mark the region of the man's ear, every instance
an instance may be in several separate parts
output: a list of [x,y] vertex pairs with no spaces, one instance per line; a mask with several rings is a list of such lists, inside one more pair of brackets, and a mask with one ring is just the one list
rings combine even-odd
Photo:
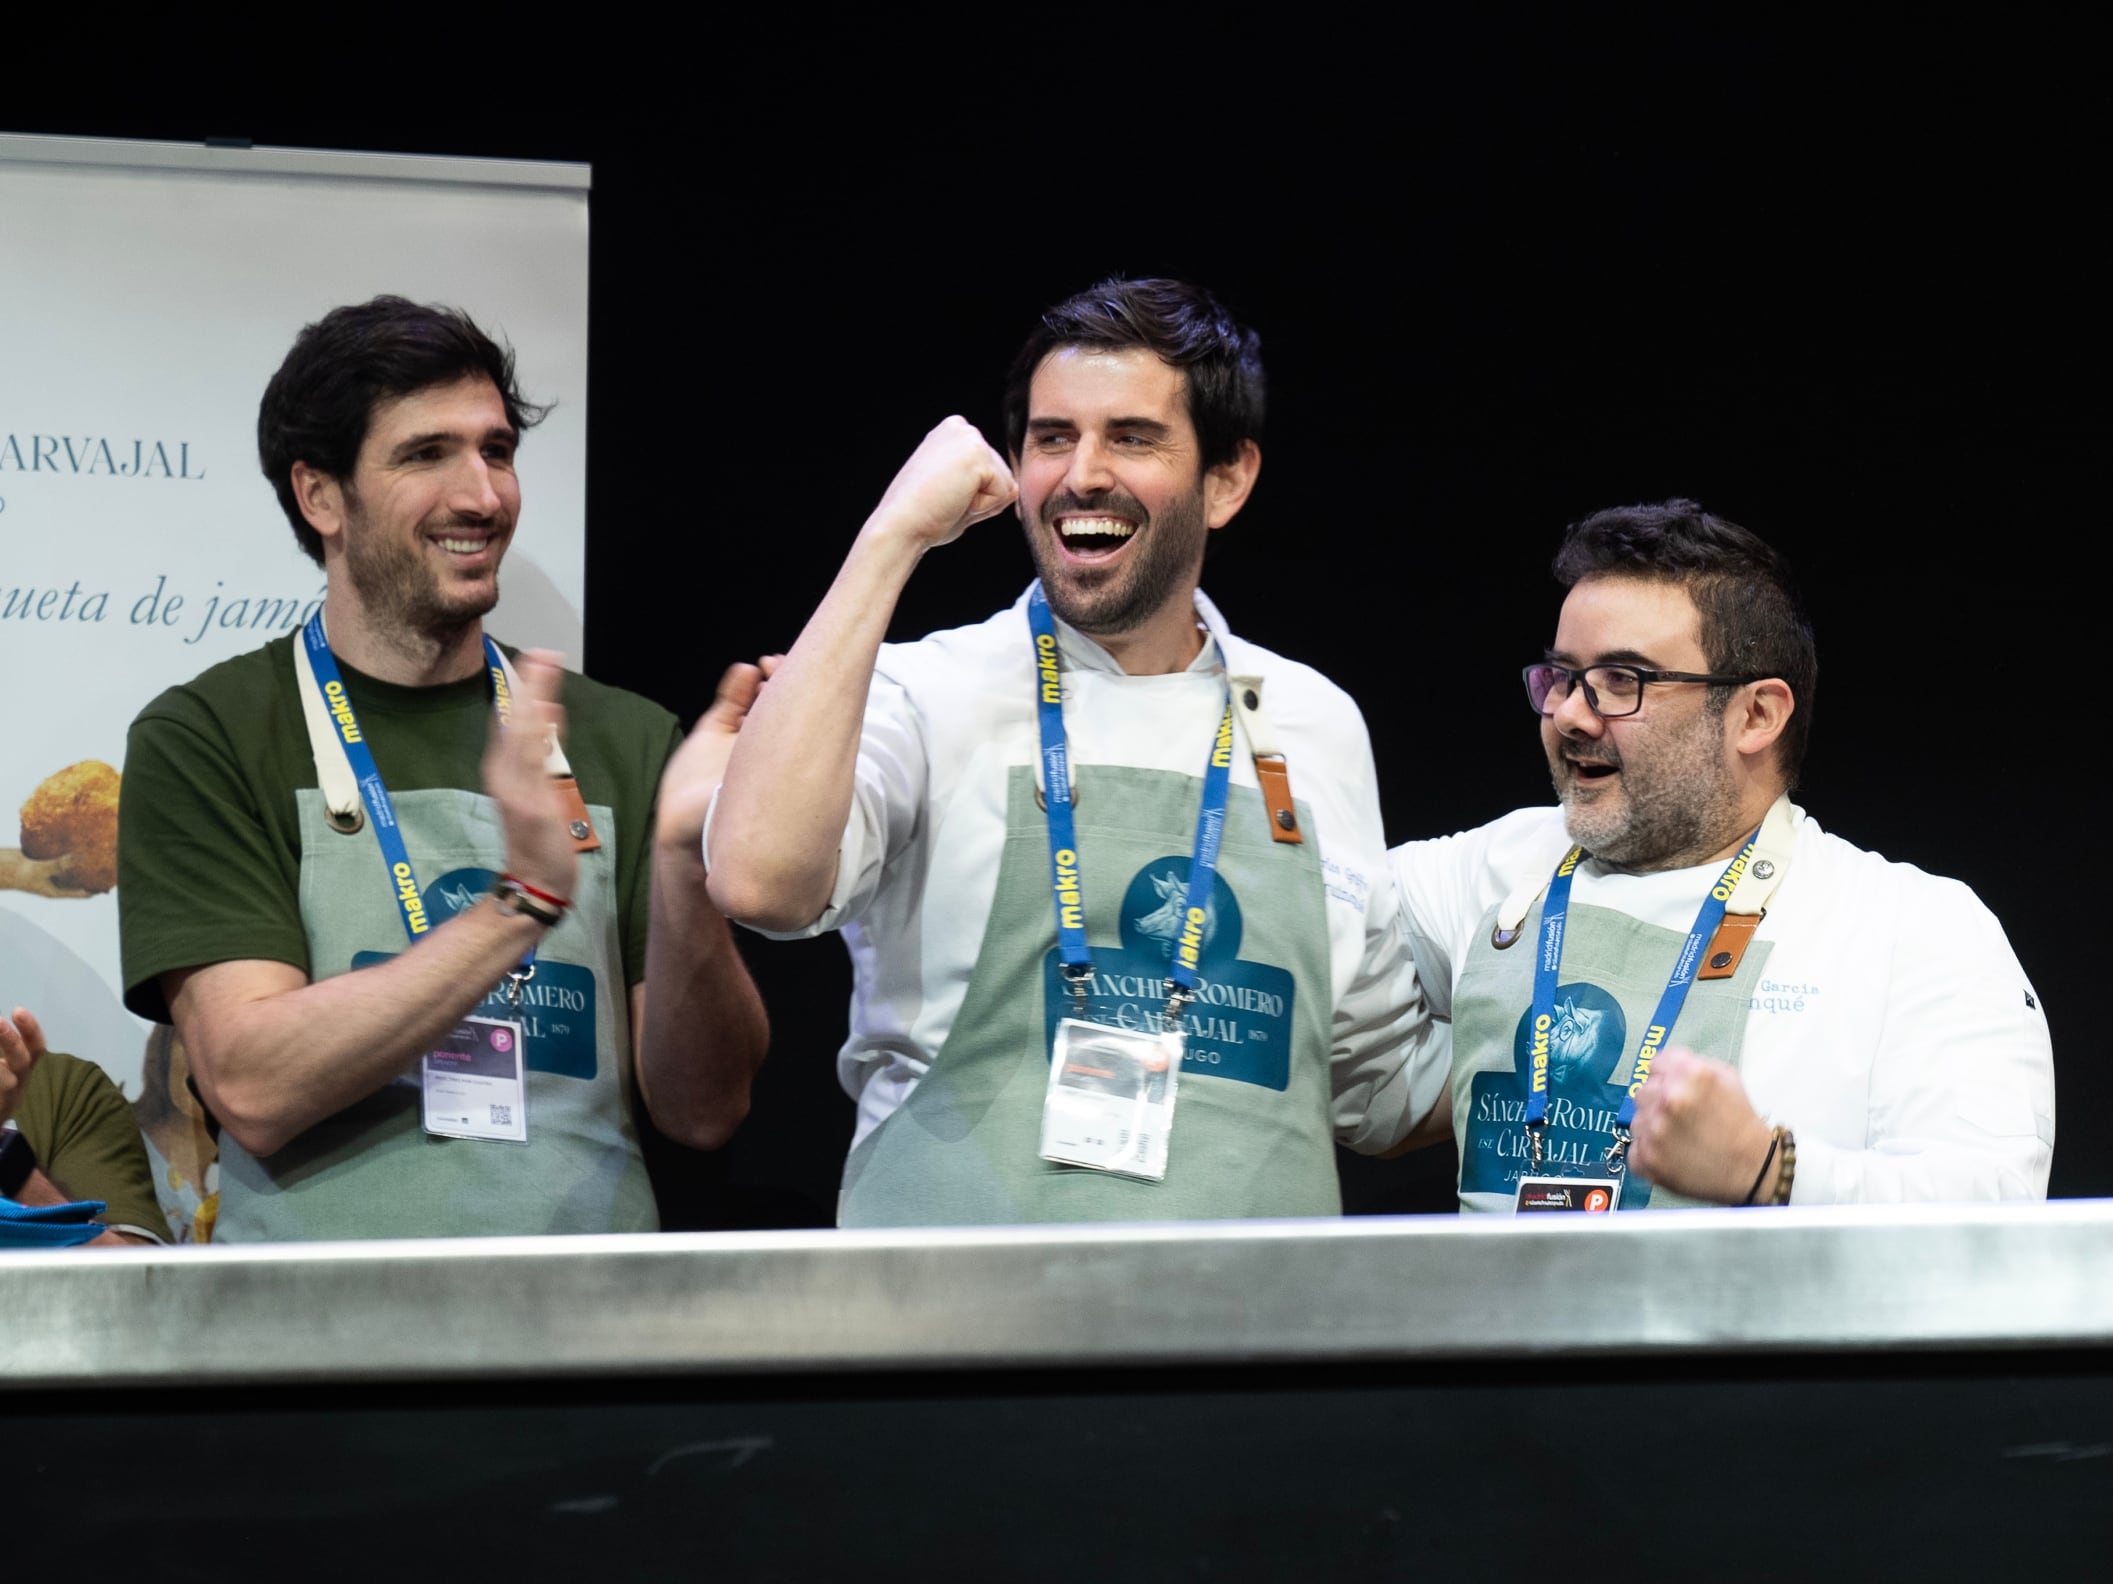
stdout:
[[295,499],[309,525],[328,543],[342,532],[346,513],[343,487],[335,477],[303,461],[292,463],[291,480]]
[[1244,505],[1254,486],[1261,466],[1261,453],[1258,445],[1252,438],[1241,440],[1234,458],[1208,470],[1205,476],[1205,520],[1208,528],[1217,529],[1229,522]]
[[1779,678],[1767,678],[1749,685],[1743,713],[1734,718],[1734,746],[1742,755],[1772,754],[1796,707],[1794,695],[1788,683]]

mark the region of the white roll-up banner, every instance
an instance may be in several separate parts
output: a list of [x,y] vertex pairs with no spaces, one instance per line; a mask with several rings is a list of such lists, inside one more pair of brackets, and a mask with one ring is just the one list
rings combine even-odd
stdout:
[[[0,135],[0,549],[0,1011],[22,1005],[41,1017],[52,1047],[94,1060],[125,1088],[143,1122],[166,1109],[149,1068],[168,1042],[122,1008],[114,871],[115,813],[128,723],[159,691],[299,625],[322,595],[322,572],[302,554],[256,457],[255,424],[260,396],[300,329],[336,306],[387,293],[458,307],[516,350],[524,394],[555,406],[519,452],[523,510],[490,629],[508,641],[556,648],[581,665],[584,565],[589,169],[572,165]],[[176,1139],[165,1134],[153,1164],[166,1179]]]

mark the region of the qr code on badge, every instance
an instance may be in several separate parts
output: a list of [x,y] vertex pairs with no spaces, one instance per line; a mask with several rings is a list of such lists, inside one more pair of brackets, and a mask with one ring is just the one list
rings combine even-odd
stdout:
[[491,1126],[510,1127],[513,1121],[511,1104],[490,1104],[489,1109]]

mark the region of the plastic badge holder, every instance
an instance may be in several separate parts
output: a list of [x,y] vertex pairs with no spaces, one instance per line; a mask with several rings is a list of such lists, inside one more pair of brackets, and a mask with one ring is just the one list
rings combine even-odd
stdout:
[[1182,1053],[1180,1035],[1121,1029],[1068,1018],[1059,1023],[1054,1043],[1043,1116],[1041,1154],[1046,1160],[1153,1181],[1165,1179],[1169,1137]]

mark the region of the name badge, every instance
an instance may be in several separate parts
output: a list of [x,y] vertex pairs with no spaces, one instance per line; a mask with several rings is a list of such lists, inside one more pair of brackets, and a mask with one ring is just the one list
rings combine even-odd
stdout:
[[1622,1178],[1614,1176],[1594,1177],[1565,1177],[1529,1176],[1520,1180],[1515,1201],[1515,1213],[1554,1212],[1609,1213],[1618,1208]]
[[527,1142],[522,1056],[523,1032],[519,1022],[470,1016],[457,1025],[444,1044],[426,1053],[421,1062],[424,1131],[435,1136],[479,1140]]
[[1129,1030],[1068,1018],[1057,1024],[1041,1130],[1041,1156],[1046,1160],[1156,1182],[1166,1177],[1169,1139],[1182,1056],[1182,1039],[1179,1033]]

